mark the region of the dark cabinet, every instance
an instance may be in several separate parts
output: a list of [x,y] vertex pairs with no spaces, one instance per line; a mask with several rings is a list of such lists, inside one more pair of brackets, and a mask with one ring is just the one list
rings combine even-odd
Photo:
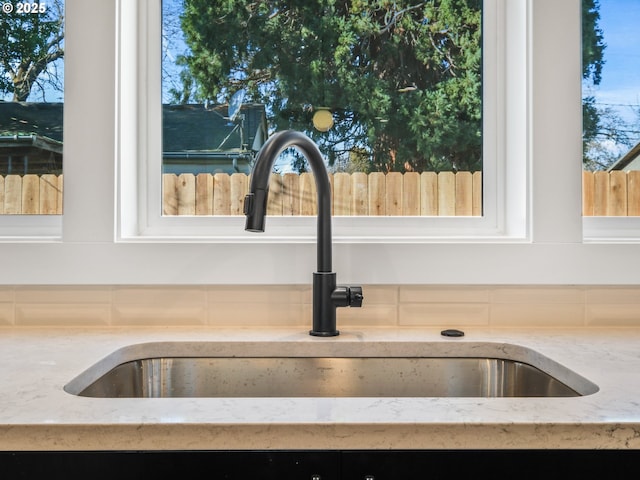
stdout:
[[319,480],[330,480],[339,479],[339,452],[303,452],[263,451],[257,452],[223,451],[129,451],[119,452],[0,452],[0,478],[15,480],[21,479],[108,480],[168,479],[247,480],[277,480],[300,479],[311,480],[314,476]]
[[640,450],[561,450],[417,451],[181,451],[141,452],[137,451],[115,452],[0,452],[0,478],[13,479],[109,479],[128,480],[164,478],[221,480],[407,480],[464,478],[517,479],[553,479],[557,478],[604,479],[640,478]]

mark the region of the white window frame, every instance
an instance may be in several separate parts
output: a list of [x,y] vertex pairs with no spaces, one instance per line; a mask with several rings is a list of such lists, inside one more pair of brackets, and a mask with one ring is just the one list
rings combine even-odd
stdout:
[[[640,244],[631,237],[603,241],[583,238],[583,224],[620,219],[583,219],[581,213],[581,128],[580,0],[496,0],[505,4],[504,25],[505,84],[498,84],[495,94],[505,101],[499,105],[498,126],[503,128],[504,171],[498,173],[496,183],[504,185],[504,197],[495,201],[505,209],[504,222],[495,232],[452,234],[451,230],[427,227],[433,237],[380,235],[368,238],[337,232],[332,263],[341,283],[376,284],[640,284]],[[146,66],[138,67],[146,58],[146,45],[140,44],[131,58],[123,48],[127,28],[137,31],[139,18],[121,14],[134,0],[66,0],[65,117],[65,186],[61,236],[47,239],[28,234],[3,240],[0,285],[107,284],[310,284],[311,272],[315,270],[315,239],[303,232],[292,234],[285,225],[287,237],[243,233],[242,218],[236,219],[239,233],[213,239],[204,231],[194,233],[176,224],[178,236],[168,236],[137,228],[146,211],[143,201],[138,206],[138,190],[145,186],[148,165],[137,160],[147,155],[147,129],[140,129],[139,115],[149,106],[149,98],[127,89],[122,78],[133,74],[136,85],[144,85]],[[524,25],[511,20],[524,12],[527,19]],[[271,217],[267,225],[268,233],[278,229]],[[508,120],[510,113],[516,114],[517,121]]]
[[[505,110],[512,118],[520,116],[523,120],[508,122],[519,126],[518,138],[526,138],[525,110],[517,99],[526,99],[526,82],[513,82],[514,75],[524,79],[526,69],[525,57],[507,49],[503,33],[506,27],[505,14],[526,16],[523,2],[520,9],[506,12],[505,0],[485,0],[483,34],[484,40],[483,53],[485,65],[483,71],[484,98],[483,175],[483,217],[337,217],[333,219],[334,242],[441,241],[475,242],[480,239],[491,240],[499,239],[526,240],[527,232],[524,216],[515,213],[526,206],[526,177],[523,161],[518,168],[513,161],[510,185],[514,185],[516,177],[520,187],[508,189],[505,180],[507,142],[502,124]],[[120,49],[121,76],[120,87],[124,100],[123,113],[131,102],[129,98],[138,98],[137,126],[132,124],[132,115],[126,113],[121,120],[122,144],[129,151],[121,157],[121,163],[131,176],[136,168],[139,183],[123,183],[122,194],[129,203],[137,200],[139,207],[134,214],[124,209],[120,221],[120,240],[195,238],[207,238],[213,241],[256,242],[255,234],[243,233],[243,219],[236,217],[206,217],[162,216],[160,75],[161,43],[161,0],[141,0],[121,3],[124,28],[120,32],[122,41]],[[258,241],[315,241],[315,218],[299,218],[274,217],[267,220],[268,228]],[[511,83],[520,87],[509,91],[513,101],[502,93],[509,74]],[[518,159],[526,159],[526,141],[510,145],[519,145]],[[525,30],[521,30],[520,46],[525,48]],[[134,128],[138,133],[134,138],[126,139]],[[146,146],[136,142],[141,139],[146,139]],[[138,77],[132,75],[137,65]],[[507,61],[511,66],[508,72],[505,67]]]

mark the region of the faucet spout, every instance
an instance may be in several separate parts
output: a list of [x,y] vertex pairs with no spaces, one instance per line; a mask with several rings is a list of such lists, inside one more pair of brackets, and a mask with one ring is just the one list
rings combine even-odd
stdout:
[[244,200],[245,227],[247,231],[264,232],[268,198],[269,180],[275,161],[285,148],[295,147],[303,154],[310,164],[316,183],[318,211],[317,218],[317,270],[313,276],[313,327],[309,334],[316,336],[335,336],[340,333],[336,328],[336,308],[343,306],[361,307],[363,297],[361,287],[336,286],[336,274],[332,272],[331,194],[329,178],[321,153],[315,143],[303,133],[287,130],[275,134],[268,139],[258,153],[253,169],[248,193]]

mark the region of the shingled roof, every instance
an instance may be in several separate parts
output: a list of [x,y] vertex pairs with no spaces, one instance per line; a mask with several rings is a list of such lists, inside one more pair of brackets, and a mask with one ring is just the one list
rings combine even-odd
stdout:
[[35,103],[13,102],[0,102],[0,135],[5,136],[30,136],[35,135],[39,137],[44,137],[61,143],[63,139],[63,103]]
[[[228,118],[227,105],[206,106],[202,104],[163,105],[163,162],[165,171],[176,173],[199,173],[203,171],[247,171],[254,155],[268,137],[264,104],[242,104],[239,114],[233,121]],[[63,126],[63,103],[44,103],[0,102],[0,150],[7,154],[13,149],[26,146],[58,154],[62,154]],[[23,147],[20,152],[26,152]]]
[[[243,104],[237,119],[233,123],[227,116],[227,105],[221,105],[208,108],[201,104],[188,104],[186,105],[163,105],[163,152],[215,152],[235,150],[258,150],[264,140],[260,138],[266,131],[265,109],[263,104]],[[254,145],[257,139],[259,145]]]

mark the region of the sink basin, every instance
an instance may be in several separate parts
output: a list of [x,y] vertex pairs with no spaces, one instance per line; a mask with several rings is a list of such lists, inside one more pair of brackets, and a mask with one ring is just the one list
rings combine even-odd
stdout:
[[[336,343],[332,345],[310,344],[284,355],[292,346],[286,343],[257,344],[202,342],[168,342],[134,345],[118,350],[85,371],[64,387],[68,393],[85,397],[116,398],[189,397],[501,397],[570,397],[596,393],[598,387],[574,372],[533,350],[514,345],[485,343],[396,343],[383,345]],[[386,354],[374,356],[369,352],[382,350]]]

